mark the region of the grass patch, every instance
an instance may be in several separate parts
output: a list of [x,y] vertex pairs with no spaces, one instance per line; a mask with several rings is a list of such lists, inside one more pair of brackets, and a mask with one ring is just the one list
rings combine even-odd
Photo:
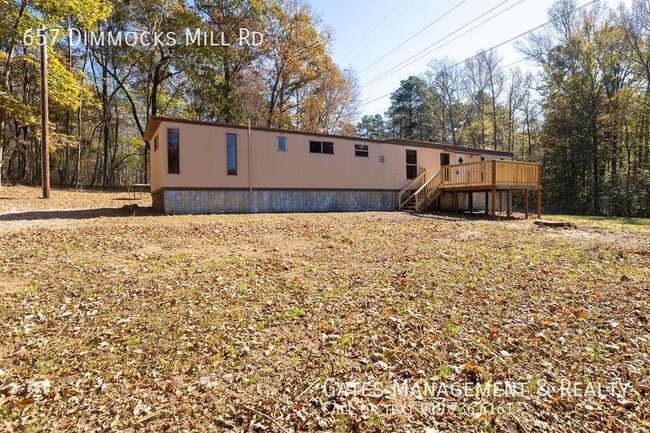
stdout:
[[284,312],[275,316],[273,316],[272,320],[277,321],[286,322],[290,322],[305,315],[305,308],[296,308],[289,311]]
[[617,225],[637,226],[638,227],[650,228],[650,218],[622,217],[592,216],[564,215],[549,215],[549,219],[558,220],[572,220],[580,222],[588,222],[603,223]]

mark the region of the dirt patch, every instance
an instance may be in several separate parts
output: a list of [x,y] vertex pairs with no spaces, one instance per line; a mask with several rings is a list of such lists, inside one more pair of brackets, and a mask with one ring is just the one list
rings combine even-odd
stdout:
[[3,275],[2,275],[0,279],[0,294],[6,294],[17,293],[28,287],[28,283],[26,281],[19,278]]
[[[78,227],[84,225],[86,221],[91,220],[91,225],[97,224],[97,220],[102,220],[102,224],[111,219],[121,219],[157,215],[144,198],[137,201],[127,199],[134,202],[123,206],[120,195],[126,194],[118,192],[110,193],[96,193],[80,191],[59,190],[54,192],[51,201],[33,197],[33,191],[26,187],[10,187],[0,190],[0,194],[9,194],[17,197],[0,197],[0,227],[0,231],[14,231],[34,227],[59,228],[73,226]],[[5,201],[13,205],[5,206]],[[63,206],[77,206],[68,208]]]
[[107,191],[72,189],[52,188],[51,198],[46,200],[41,198],[41,188],[22,186],[3,186],[0,190],[0,214],[14,213],[26,211],[49,210],[83,209],[102,208],[122,208],[123,206],[136,205],[140,207],[151,207],[151,196],[147,193],[137,193],[134,199],[133,194],[126,191]]

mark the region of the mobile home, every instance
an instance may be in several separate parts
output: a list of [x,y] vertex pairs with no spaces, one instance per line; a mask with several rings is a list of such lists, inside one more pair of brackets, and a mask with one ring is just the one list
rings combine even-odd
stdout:
[[[168,214],[198,213],[311,212],[328,211],[397,210],[402,209],[423,211],[423,207],[451,205],[460,209],[475,208],[485,205],[484,192],[492,192],[492,184],[480,185],[467,181],[492,179],[492,161],[509,162],[513,157],[512,153],[397,139],[379,140],[304,132],[155,117],[148,122],[144,138],[150,143],[151,187],[154,208]],[[454,182],[466,188],[445,189]],[[426,191],[434,183],[437,191]],[[421,201],[415,194],[420,189]],[[423,191],[429,193],[427,197],[422,196]]]

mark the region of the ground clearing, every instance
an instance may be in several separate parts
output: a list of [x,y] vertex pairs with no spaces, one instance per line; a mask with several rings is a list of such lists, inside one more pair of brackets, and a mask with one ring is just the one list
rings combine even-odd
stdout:
[[[39,199],[37,188],[0,189],[0,426],[8,431],[374,431],[533,432],[642,431],[648,428],[650,375],[650,230],[647,225],[574,219],[577,229],[536,228],[529,220],[506,221],[385,213],[180,216],[156,216],[146,209],[151,199],[131,201],[127,193],[54,191],[51,203]],[[524,385],[522,395],[500,396],[453,395],[454,384],[497,384],[505,382]],[[417,395],[417,391],[441,389],[447,385],[448,393]],[[601,384],[600,394],[592,394],[593,384]],[[141,208],[121,208],[136,203]]]

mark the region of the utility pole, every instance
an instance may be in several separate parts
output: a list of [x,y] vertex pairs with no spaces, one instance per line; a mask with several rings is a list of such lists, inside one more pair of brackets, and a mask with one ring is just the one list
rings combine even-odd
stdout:
[[41,155],[42,177],[42,198],[46,199],[50,199],[50,175],[49,152],[48,143],[49,145],[49,117],[48,96],[47,67],[47,42],[44,23],[41,27],[41,34],[39,39],[41,59]]

